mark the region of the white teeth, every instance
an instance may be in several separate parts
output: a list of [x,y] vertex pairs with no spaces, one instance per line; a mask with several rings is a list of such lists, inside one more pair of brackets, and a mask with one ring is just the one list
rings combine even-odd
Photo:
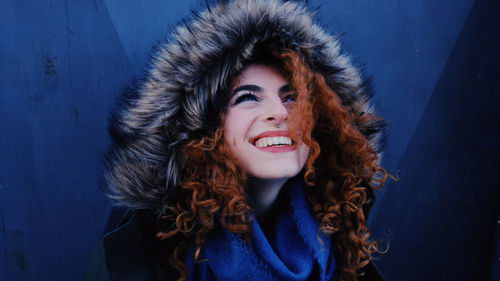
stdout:
[[258,139],[255,143],[256,146],[259,147],[275,146],[280,145],[291,145],[292,143],[291,139],[288,137],[281,136],[279,137],[269,137]]

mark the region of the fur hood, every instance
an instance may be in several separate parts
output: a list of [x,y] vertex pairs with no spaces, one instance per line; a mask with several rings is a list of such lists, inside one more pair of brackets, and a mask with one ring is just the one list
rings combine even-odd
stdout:
[[[217,116],[221,109],[217,94],[225,90],[229,77],[240,72],[247,61],[251,58],[255,46],[264,42],[277,42],[282,46],[299,51],[305,58],[310,67],[324,75],[329,85],[340,97],[344,105],[351,107],[359,114],[374,113],[364,89],[365,84],[357,69],[341,51],[338,41],[313,22],[312,16],[302,4],[272,0],[238,0],[228,3],[220,3],[194,16],[193,20],[177,27],[169,41],[161,45],[153,56],[150,68],[145,78],[132,90],[123,96],[123,102],[111,119],[110,132],[112,143],[106,159],[107,168],[105,174],[109,195],[121,206],[150,209],[157,214],[162,213],[162,207],[180,178],[180,172],[184,164],[180,149],[183,144],[195,137],[204,135],[218,126]],[[371,146],[380,154],[379,144],[381,124],[358,124],[359,129],[368,139]]]

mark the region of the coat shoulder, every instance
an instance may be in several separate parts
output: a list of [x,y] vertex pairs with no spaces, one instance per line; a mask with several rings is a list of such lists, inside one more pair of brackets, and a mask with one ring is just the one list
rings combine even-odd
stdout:
[[155,226],[156,216],[151,212],[147,210],[135,210],[123,216],[124,220],[120,222],[116,228],[105,234],[103,236],[94,250],[91,255],[87,269],[83,280],[96,280],[100,281],[123,280],[165,281],[176,280],[177,275],[176,271],[168,266],[168,256],[175,244],[172,241],[166,242],[155,239]]

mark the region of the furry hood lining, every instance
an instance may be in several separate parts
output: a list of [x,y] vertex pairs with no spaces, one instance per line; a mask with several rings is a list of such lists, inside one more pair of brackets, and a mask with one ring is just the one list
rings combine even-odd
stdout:
[[[109,129],[112,143],[106,159],[105,178],[108,192],[118,205],[134,208],[146,208],[160,214],[170,192],[178,182],[183,165],[180,147],[189,140],[217,127],[218,105],[217,94],[224,90],[230,76],[239,72],[251,57],[256,44],[270,40],[278,41],[282,46],[299,51],[313,68],[324,75],[329,85],[340,97],[344,105],[352,108],[358,114],[375,112],[364,89],[365,84],[357,68],[353,66],[348,57],[342,54],[337,40],[323,31],[321,27],[313,23],[312,15],[301,4],[276,0],[237,0],[230,3],[221,3],[194,16],[193,20],[177,27],[171,40],[161,45],[152,60],[151,66],[144,80],[123,96],[122,105],[112,118]],[[358,124],[359,129],[367,138],[371,146],[381,155],[379,144],[381,124]]]

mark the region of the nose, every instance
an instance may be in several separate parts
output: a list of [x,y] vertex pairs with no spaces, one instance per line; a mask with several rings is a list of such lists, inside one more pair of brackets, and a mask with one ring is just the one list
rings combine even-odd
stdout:
[[280,97],[274,99],[271,101],[269,101],[266,107],[266,111],[264,117],[265,117],[265,121],[271,123],[272,127],[273,126],[279,125],[287,120],[288,114],[288,109],[285,104],[284,105]]

